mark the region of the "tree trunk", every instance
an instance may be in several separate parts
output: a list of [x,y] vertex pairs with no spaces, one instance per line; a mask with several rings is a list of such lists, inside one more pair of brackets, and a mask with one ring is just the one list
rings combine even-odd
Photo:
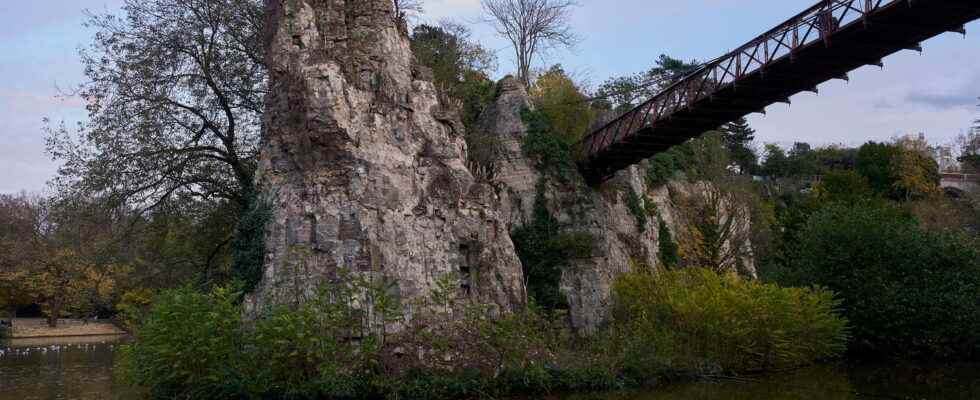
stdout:
[[58,318],[60,314],[60,310],[61,304],[57,301],[51,304],[51,311],[47,319],[48,326],[53,329],[53,328],[57,328]]

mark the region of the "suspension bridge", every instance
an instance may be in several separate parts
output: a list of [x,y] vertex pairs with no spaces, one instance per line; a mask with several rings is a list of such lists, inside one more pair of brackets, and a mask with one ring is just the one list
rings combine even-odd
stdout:
[[948,31],[966,35],[965,24],[980,18],[980,0],[824,0],[727,54],[709,62],[661,91],[655,96],[583,138],[580,143],[579,168],[590,184],[597,185],[612,177],[616,172],[751,113],[764,112],[765,107],[778,102],[789,103],[791,95],[807,91],[818,92],[818,84],[835,79],[849,80],[848,73],[863,66],[872,65],[883,67],[882,58],[903,50],[922,51],[921,42]]

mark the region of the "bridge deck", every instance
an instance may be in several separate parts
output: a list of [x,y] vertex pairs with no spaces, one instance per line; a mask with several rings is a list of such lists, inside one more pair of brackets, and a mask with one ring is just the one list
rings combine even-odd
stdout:
[[649,100],[584,138],[580,144],[580,169],[590,184],[600,184],[620,170],[748,114],[760,112],[773,103],[789,101],[790,96],[805,91],[816,91],[818,84],[833,79],[847,79],[847,73],[864,65],[879,65],[884,57],[902,50],[921,50],[920,42],[946,32],[965,32],[965,24],[980,18],[980,0],[824,0],[738,49],[707,64]]

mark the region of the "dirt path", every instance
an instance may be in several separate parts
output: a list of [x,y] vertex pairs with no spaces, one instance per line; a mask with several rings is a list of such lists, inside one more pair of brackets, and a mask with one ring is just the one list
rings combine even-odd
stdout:
[[127,333],[112,324],[107,322],[91,321],[85,324],[82,320],[64,319],[59,319],[57,328],[52,328],[48,327],[46,320],[39,318],[32,318],[28,319],[17,319],[13,320],[13,325],[12,338],[27,338],[50,337],[75,336],[102,335],[111,335],[124,334]]

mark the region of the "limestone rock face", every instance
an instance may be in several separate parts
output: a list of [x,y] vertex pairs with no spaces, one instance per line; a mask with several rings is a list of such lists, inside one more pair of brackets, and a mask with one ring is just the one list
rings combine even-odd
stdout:
[[267,53],[271,77],[266,114],[265,134],[257,182],[275,212],[266,232],[267,252],[263,280],[248,301],[253,310],[272,304],[289,304],[305,300],[321,283],[335,280],[340,269],[362,274],[379,274],[396,282],[398,294],[405,300],[428,294],[438,278],[451,273],[462,277],[461,291],[475,300],[495,304],[505,311],[523,305],[526,297],[520,264],[508,233],[508,223],[497,207],[498,199],[487,182],[478,182],[466,167],[467,151],[459,119],[440,105],[434,86],[423,78],[426,73],[414,65],[405,29],[392,17],[391,0],[272,0],[270,6],[270,33]]
[[639,226],[635,215],[630,209],[627,202],[630,190],[642,198],[647,191],[645,179],[636,166],[626,169],[599,188],[589,188],[579,176],[566,181],[545,177],[535,168],[534,161],[522,154],[521,143],[528,132],[521,118],[522,109],[532,106],[528,94],[514,78],[506,78],[498,84],[498,100],[481,118],[482,131],[494,133],[499,139],[501,149],[494,165],[494,184],[499,194],[501,215],[511,230],[529,223],[540,181],[551,212],[569,231],[589,233],[594,240],[591,257],[572,261],[562,278],[562,289],[569,301],[572,324],[581,331],[589,332],[607,319],[610,304],[611,286],[617,276],[641,265],[652,268],[656,266],[658,244],[656,219],[648,218],[645,226]]

